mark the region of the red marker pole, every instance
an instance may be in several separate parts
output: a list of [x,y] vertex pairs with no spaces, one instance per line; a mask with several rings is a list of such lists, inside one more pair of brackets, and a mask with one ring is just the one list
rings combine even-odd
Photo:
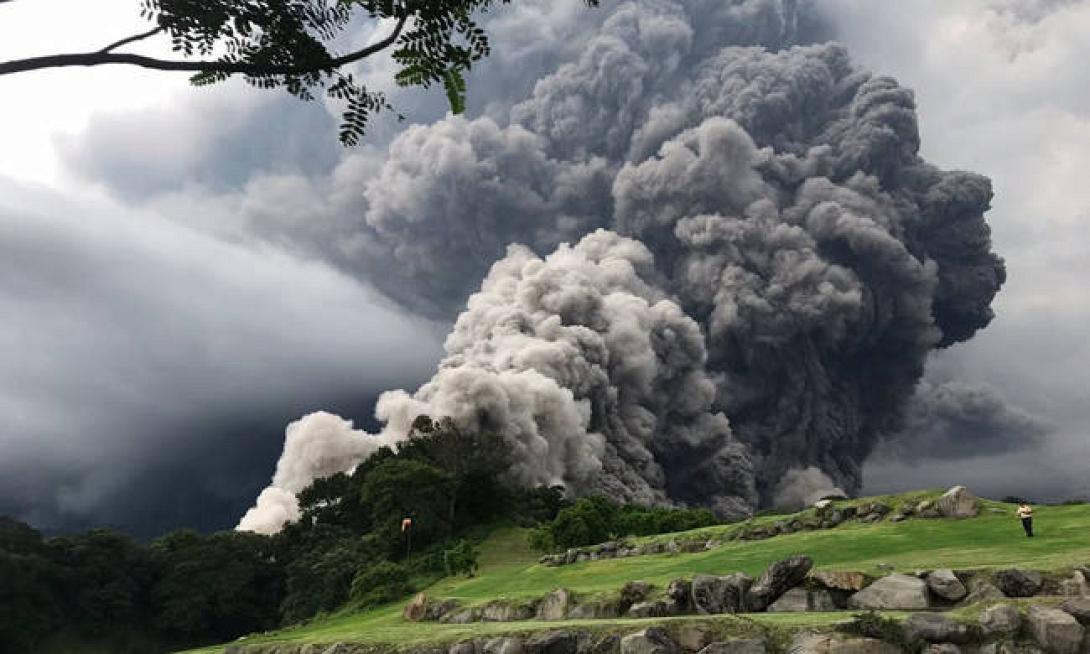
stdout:
[[406,558],[410,557],[411,551],[411,537],[412,519],[408,517],[402,519],[401,527],[401,531],[406,534],[407,543]]

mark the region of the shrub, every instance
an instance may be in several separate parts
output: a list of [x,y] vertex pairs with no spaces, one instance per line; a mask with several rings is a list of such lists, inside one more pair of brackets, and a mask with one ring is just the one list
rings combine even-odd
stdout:
[[388,561],[382,561],[357,572],[352,581],[349,595],[351,599],[358,607],[365,608],[381,605],[401,598],[412,592],[407,571],[404,566]]
[[443,552],[444,567],[448,576],[452,576],[463,573],[470,577],[474,576],[478,568],[479,551],[469,540],[462,540]]

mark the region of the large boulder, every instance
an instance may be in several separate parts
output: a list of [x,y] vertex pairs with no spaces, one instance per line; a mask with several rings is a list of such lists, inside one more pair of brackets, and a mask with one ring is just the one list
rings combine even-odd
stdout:
[[1073,616],[1059,609],[1037,606],[1031,606],[1028,613],[1027,621],[1030,632],[1037,644],[1049,652],[1056,654],[1079,654],[1084,636],[1084,629]]
[[1060,605],[1060,609],[1074,617],[1077,621],[1086,626],[1090,626],[1090,598],[1082,597],[1084,598],[1074,598],[1066,600]]
[[1022,623],[1022,615],[1016,607],[1008,605],[996,605],[986,608],[981,614],[979,623],[983,636],[988,639],[1012,635],[1018,632]]
[[677,615],[681,612],[680,607],[677,601],[670,598],[641,602],[632,605],[628,610],[628,615],[635,618],[667,617]]
[[579,650],[579,641],[577,633],[567,630],[550,631],[536,636],[526,642],[523,651],[527,654],[577,654]]
[[699,623],[694,624],[685,624],[678,629],[677,634],[677,642],[682,651],[689,652],[698,652],[712,642],[713,638],[713,634],[708,627]]
[[809,593],[805,588],[797,587],[789,590],[767,608],[768,612],[805,612],[810,611],[810,602]]
[[519,602],[499,600],[494,600],[485,605],[481,609],[481,620],[493,622],[506,622],[528,620],[535,617],[535,607]]
[[1029,571],[1013,568],[997,572],[994,576],[995,585],[1008,597],[1032,597],[1038,593],[1043,583],[1043,578],[1041,574],[1035,571]]
[[895,573],[879,579],[869,586],[856,593],[849,598],[849,604],[850,608],[868,609],[915,610],[928,608],[929,604],[926,583],[917,577]]
[[699,654],[766,654],[767,650],[764,641],[759,639],[751,639],[735,638],[730,640],[711,643],[699,651]]
[[907,641],[923,640],[929,643],[945,643],[964,644],[970,641],[971,633],[968,626],[941,613],[926,612],[912,614],[903,624],[902,628]]
[[406,620],[413,621],[419,621],[425,619],[427,614],[428,598],[426,594],[422,592],[416,595],[405,607],[403,611],[403,616]]
[[682,608],[687,607],[691,596],[691,582],[685,579],[675,579],[668,584],[666,591],[667,597],[675,601]]
[[678,650],[677,644],[672,640],[667,632],[660,628],[650,628],[642,631],[624,636],[620,642],[620,648],[621,654],[676,654]]
[[557,588],[545,596],[538,605],[536,612],[536,618],[539,620],[561,620],[566,618],[573,603],[572,594],[567,589],[561,588]]
[[619,600],[603,600],[577,604],[569,609],[567,616],[570,619],[610,619],[619,617],[622,613],[622,606]]
[[838,610],[830,591],[824,589],[808,590],[802,587],[796,587],[786,592],[775,602],[768,607],[768,612],[822,612]]
[[1072,576],[1062,580],[1059,585],[1059,594],[1068,597],[1077,597],[1090,596],[1090,585],[1084,573],[1077,569],[1073,571]]
[[478,645],[476,641],[469,640],[471,641],[464,641],[451,645],[448,650],[448,654],[477,654],[478,650]]
[[942,517],[958,518],[975,517],[978,513],[978,500],[976,496],[963,486],[954,486],[945,493],[936,501],[935,508]]
[[652,585],[644,581],[630,581],[623,586],[620,592],[622,602],[629,605],[644,601],[649,595],[652,589]]
[[942,599],[955,602],[964,599],[969,592],[964,585],[954,574],[950,569],[939,569],[933,571],[927,575],[926,580],[927,585],[931,592]]
[[524,650],[523,641],[516,637],[499,637],[486,641],[482,649],[482,654],[523,654]]
[[961,601],[962,606],[985,602],[987,603],[1000,601],[1006,599],[1006,595],[993,584],[986,579],[980,576],[969,579],[966,585],[969,592],[967,596]]
[[772,564],[751,587],[747,595],[747,609],[753,611],[763,611],[788,590],[802,583],[813,566],[811,557],[799,555],[790,557]]
[[867,638],[845,638],[837,635],[823,634],[802,633],[795,636],[787,650],[787,654],[901,654],[901,647],[880,640]]
[[816,583],[828,589],[840,591],[855,592],[861,590],[865,584],[865,577],[861,572],[843,571],[817,570],[810,573],[810,578]]
[[752,578],[742,573],[735,573],[727,576],[695,575],[692,584],[692,605],[700,614],[738,613],[746,610],[745,600],[748,592],[753,582]]
[[481,609],[478,607],[467,607],[469,608],[457,609],[449,612],[445,614],[440,618],[440,622],[447,624],[467,624],[480,621],[481,615]]

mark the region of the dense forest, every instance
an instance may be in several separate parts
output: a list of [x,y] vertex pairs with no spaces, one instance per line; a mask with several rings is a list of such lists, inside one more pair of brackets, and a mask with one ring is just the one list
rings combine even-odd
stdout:
[[[366,608],[401,598],[445,575],[473,574],[476,564],[475,543],[494,525],[512,523],[533,528],[530,541],[542,551],[599,542],[618,535],[658,533],[714,523],[709,511],[624,506],[597,496],[570,502],[560,487],[514,488],[501,481],[510,458],[506,444],[495,435],[462,432],[449,422],[420,417],[414,424],[412,434],[397,450],[382,449],[352,471],[317,480],[299,495],[303,518],[271,536],[232,531],[206,535],[187,530],[172,532],[144,545],[121,533],[101,529],[47,539],[28,525],[6,517],[0,523],[0,653],[64,650],[57,642],[97,643],[117,652],[151,652],[231,640],[241,635],[299,622],[324,612]],[[411,517],[412,528],[403,532],[402,520]]]

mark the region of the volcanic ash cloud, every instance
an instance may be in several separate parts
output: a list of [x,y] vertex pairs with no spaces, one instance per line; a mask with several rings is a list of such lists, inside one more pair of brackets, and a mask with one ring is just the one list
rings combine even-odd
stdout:
[[[392,257],[399,278],[382,288],[407,306],[447,311],[475,289],[446,344],[447,354],[434,378],[414,393],[395,391],[381,397],[382,443],[404,438],[415,415],[450,416],[465,428],[494,430],[509,439],[518,456],[509,476],[520,483],[562,483],[574,493],[602,492],[627,501],[707,505],[726,517],[749,512],[789,488],[859,490],[862,463],[883,434],[898,432],[929,352],[968,339],[992,319],[990,304],[1006,277],[983,217],[992,196],[989,180],[973,173],[940,170],[920,158],[914,95],[891,79],[859,70],[839,44],[805,44],[807,20],[795,2],[749,1],[729,3],[650,1],[615,4],[581,55],[549,72],[506,116],[454,117],[409,129],[394,141],[381,171],[368,186],[364,233]],[[345,470],[357,462],[362,445],[340,461]],[[347,430],[344,438],[373,439]]]

